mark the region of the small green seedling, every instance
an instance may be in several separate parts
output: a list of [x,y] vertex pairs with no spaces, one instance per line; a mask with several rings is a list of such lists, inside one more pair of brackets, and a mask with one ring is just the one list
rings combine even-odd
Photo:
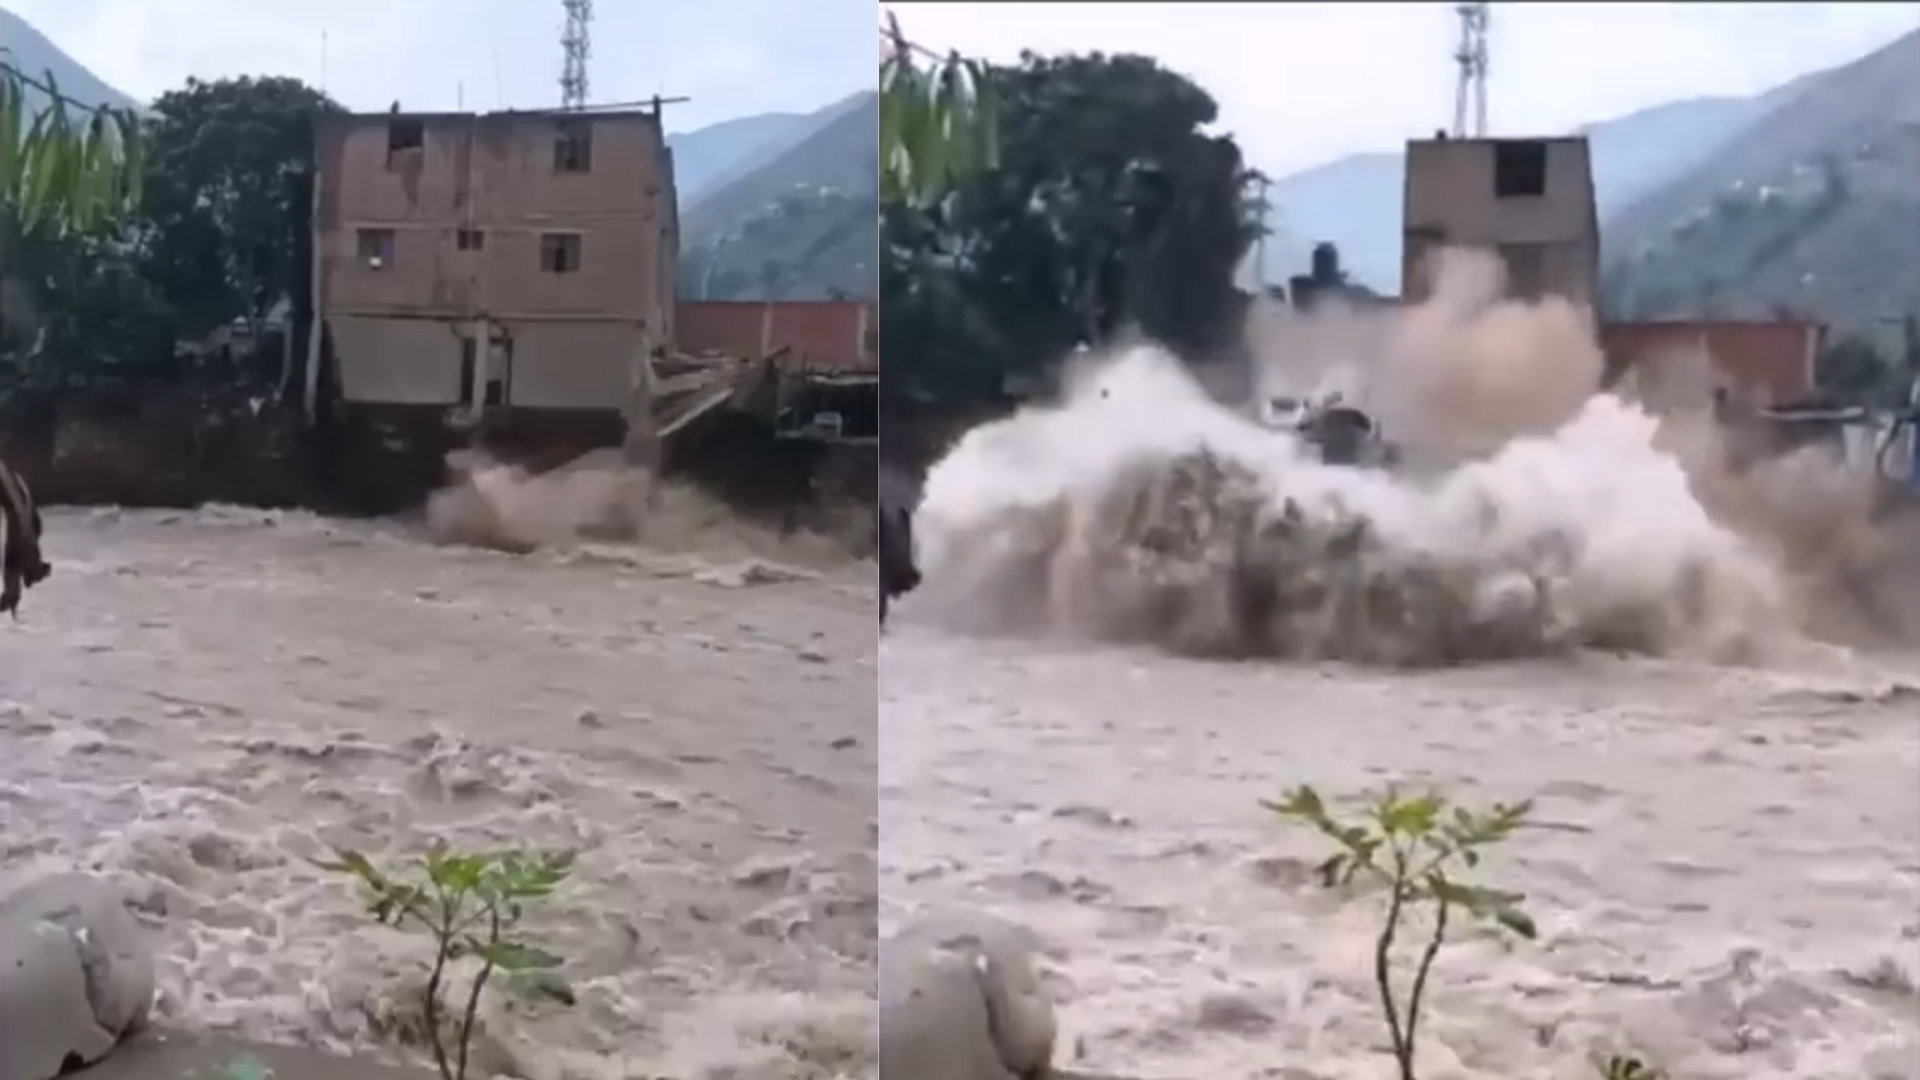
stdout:
[[[1334,842],[1338,850],[1317,867],[1324,887],[1347,889],[1361,883],[1385,888],[1389,906],[1374,949],[1374,978],[1401,1080],[1416,1080],[1414,1060],[1417,1034],[1429,975],[1457,911],[1531,940],[1538,934],[1533,920],[1519,907],[1525,896],[1461,882],[1457,873],[1477,867],[1485,849],[1505,841],[1523,824],[1532,804],[1495,805],[1485,813],[1454,806],[1435,793],[1405,798],[1392,788],[1368,800],[1367,808],[1350,823],[1334,819],[1319,792],[1302,785],[1277,802],[1263,802],[1263,806],[1286,819],[1307,825]],[[1403,1002],[1395,990],[1391,970],[1394,949],[1410,909],[1427,904],[1434,908],[1432,929],[1419,956],[1411,988]],[[1609,1080],[1659,1080],[1629,1073]]]
[[[424,1016],[434,1060],[442,1080],[465,1080],[481,992],[495,971],[525,978],[551,997],[572,1005],[572,994],[556,975],[563,958],[521,941],[514,934],[526,902],[548,897],[569,875],[575,858],[572,852],[521,852],[457,853],[439,844],[400,874],[383,871],[358,852],[341,851],[338,860],[319,863],[324,869],[353,876],[363,887],[368,914],[383,924],[400,928],[411,922],[429,931],[437,945],[424,995]],[[449,963],[470,956],[479,958],[481,967],[468,990],[454,1048],[449,1049],[443,1029],[441,991]]]
[[1668,1080],[1668,1074],[1664,1071],[1647,1064],[1634,1056],[1611,1055],[1596,1061],[1596,1072],[1602,1080]]

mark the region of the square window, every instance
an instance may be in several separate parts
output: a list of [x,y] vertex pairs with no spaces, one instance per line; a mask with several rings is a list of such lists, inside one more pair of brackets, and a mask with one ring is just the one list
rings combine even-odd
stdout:
[[554,156],[553,167],[555,173],[580,174],[590,173],[592,165],[592,147],[591,128],[588,124],[579,122],[566,122],[561,124],[554,145]]
[[1494,143],[1494,196],[1499,199],[1543,196],[1546,192],[1547,143],[1536,140],[1504,140]]
[[389,122],[387,134],[387,168],[392,171],[397,162],[411,155],[417,157],[424,148],[424,125],[421,121],[396,119]]
[[581,264],[582,236],[576,233],[545,233],[540,236],[540,265],[542,271],[554,274],[569,274],[579,271]]
[[356,258],[360,265],[368,269],[381,270],[393,264],[395,251],[395,233],[389,229],[357,229],[356,234]]

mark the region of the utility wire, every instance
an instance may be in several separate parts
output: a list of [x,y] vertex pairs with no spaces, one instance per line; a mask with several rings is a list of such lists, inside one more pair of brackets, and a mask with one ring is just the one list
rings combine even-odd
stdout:
[[28,75],[13,63],[0,59],[0,72],[16,80],[22,85],[39,91],[62,105],[91,113],[117,113],[121,111],[111,106],[86,102],[63,93],[50,83],[36,79]]
[[904,62],[916,55],[937,63],[946,63],[957,59],[964,62],[983,63],[974,58],[962,56],[956,51],[942,53],[906,39],[900,30],[897,19],[889,12],[887,16],[888,24],[878,28],[879,37],[892,53],[896,61]]

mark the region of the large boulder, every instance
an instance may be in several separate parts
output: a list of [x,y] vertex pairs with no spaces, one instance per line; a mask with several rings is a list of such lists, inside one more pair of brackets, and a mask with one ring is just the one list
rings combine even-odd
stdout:
[[1036,971],[1037,941],[1031,931],[982,912],[952,911],[917,917],[880,944],[880,1076],[929,1080],[1032,1080],[1049,1074],[1056,1032],[1054,1010]]
[[72,871],[31,880],[0,897],[0,1080],[50,1080],[68,1068],[97,1061],[148,1020],[155,990],[155,961],[142,930],[127,910],[121,889],[105,879]]

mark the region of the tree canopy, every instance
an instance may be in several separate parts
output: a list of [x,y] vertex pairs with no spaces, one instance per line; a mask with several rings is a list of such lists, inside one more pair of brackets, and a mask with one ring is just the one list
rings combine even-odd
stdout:
[[[309,244],[313,120],[340,106],[296,79],[269,77],[189,82],[159,98],[144,116],[100,111],[84,124],[52,109],[1,133],[26,152],[10,157],[4,176],[7,216],[42,225],[12,236],[7,263],[13,279],[1,299],[9,316],[0,343],[15,367],[71,376],[106,369],[163,369],[173,365],[176,342],[199,340],[223,325],[260,322],[277,301],[301,291]],[[83,166],[105,171],[116,161],[123,174],[104,181]],[[17,89],[1,89],[10,111],[22,98]]]
[[162,95],[153,105],[145,216],[152,229],[145,256],[151,276],[179,320],[183,337],[198,337],[233,319],[260,320],[277,300],[292,293],[302,252],[307,250],[311,216],[304,181],[313,167],[313,124],[317,116],[341,110],[330,98],[293,77],[243,77],[209,82],[190,78],[184,87]]
[[1130,329],[1193,355],[1237,340],[1244,300],[1233,286],[1233,271],[1259,230],[1245,198],[1250,174],[1233,139],[1205,132],[1217,118],[1217,105],[1204,90],[1146,57],[1093,54],[1057,57],[1024,54],[1018,66],[984,70],[994,102],[997,162],[955,174],[943,192],[933,183],[905,185],[909,197],[886,201],[881,319],[891,392],[944,399],[996,394],[1007,377],[1034,374],[1078,343],[1097,343]]

